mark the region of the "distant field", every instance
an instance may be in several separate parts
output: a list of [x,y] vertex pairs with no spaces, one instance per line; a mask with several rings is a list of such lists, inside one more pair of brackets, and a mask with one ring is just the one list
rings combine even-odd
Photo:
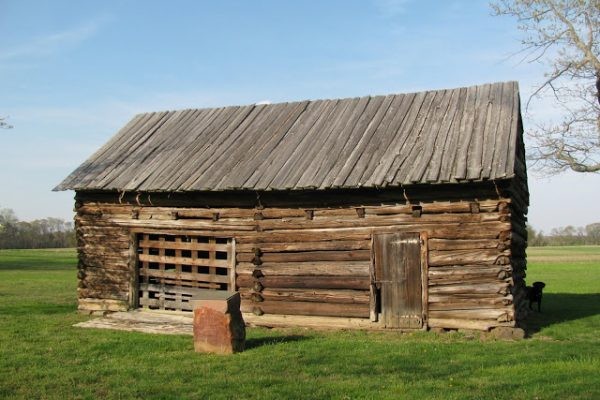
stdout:
[[556,248],[532,248],[529,252],[528,283],[539,279],[547,283],[542,314],[534,313],[530,321],[534,331],[530,339],[516,342],[497,341],[462,332],[439,335],[428,332],[401,334],[389,332],[318,332],[301,329],[278,330],[248,329],[248,351],[229,357],[195,354],[190,337],[157,335],[74,328],[72,324],[89,318],[76,313],[76,263],[74,250],[0,250],[0,399],[128,399],[132,398],[271,399],[387,399],[600,399],[599,373],[600,366],[600,247]]
[[528,260],[533,263],[539,263],[548,262],[552,263],[567,262],[571,263],[576,262],[600,262],[600,246],[548,246],[546,247],[532,247],[528,249]]

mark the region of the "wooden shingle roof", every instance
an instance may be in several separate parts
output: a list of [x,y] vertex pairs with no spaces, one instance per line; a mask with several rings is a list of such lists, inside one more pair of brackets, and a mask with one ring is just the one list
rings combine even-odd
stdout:
[[319,189],[338,188],[381,187],[429,183],[451,183],[513,178],[520,113],[518,87],[516,81],[454,89],[395,95],[242,106],[138,114],[107,143],[54,189],[181,192],[186,191]]

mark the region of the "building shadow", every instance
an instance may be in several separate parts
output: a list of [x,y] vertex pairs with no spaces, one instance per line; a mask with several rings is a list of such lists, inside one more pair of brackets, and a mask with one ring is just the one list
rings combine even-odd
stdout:
[[537,304],[534,304],[529,316],[521,325],[525,330],[528,337],[538,332],[542,329],[549,326],[569,321],[575,320],[600,314],[600,293],[590,294],[558,293],[544,293],[542,301],[541,312],[537,312]]
[[309,340],[313,339],[310,337],[299,335],[288,335],[286,336],[269,336],[265,337],[253,338],[246,339],[245,344],[245,350],[248,350],[264,346],[270,346]]

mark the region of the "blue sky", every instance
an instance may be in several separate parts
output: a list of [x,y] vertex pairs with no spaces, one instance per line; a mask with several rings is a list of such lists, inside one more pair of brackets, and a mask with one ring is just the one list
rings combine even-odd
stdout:
[[[137,112],[322,98],[334,98],[466,86],[487,82],[519,80],[523,100],[543,78],[543,66],[525,63],[510,55],[519,50],[519,36],[514,20],[491,16],[487,1],[348,0],[294,1],[59,1],[0,0],[0,116],[8,116],[13,129],[0,131],[0,208],[13,208],[21,220],[53,216],[71,219],[73,192],[51,192],[51,188],[89,156]],[[569,173],[549,179],[530,175],[531,200],[530,223],[545,230],[570,224],[580,226],[600,220],[600,176]],[[528,111],[540,119],[551,114],[546,104],[539,104]]]

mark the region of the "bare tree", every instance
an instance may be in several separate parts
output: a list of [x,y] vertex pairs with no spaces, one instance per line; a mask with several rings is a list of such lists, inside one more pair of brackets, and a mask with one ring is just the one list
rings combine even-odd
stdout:
[[600,172],[600,166],[600,40],[600,0],[497,0],[492,6],[495,15],[506,15],[516,17],[519,23],[518,27],[524,34],[522,41],[525,57],[528,61],[547,63],[549,68],[544,81],[531,96],[527,104],[534,98],[552,96],[562,111],[560,121],[539,124],[528,132],[535,143],[529,158],[534,160],[534,166],[551,173],[555,173],[570,169],[577,172]]
[[0,128],[3,128],[8,129],[12,128],[12,125],[9,125],[5,120],[7,119],[4,117],[0,117]]

